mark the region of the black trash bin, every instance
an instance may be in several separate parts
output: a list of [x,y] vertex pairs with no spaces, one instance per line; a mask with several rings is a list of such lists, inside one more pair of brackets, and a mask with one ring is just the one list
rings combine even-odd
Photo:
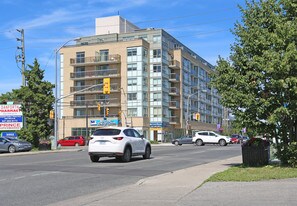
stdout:
[[242,156],[243,164],[246,166],[255,167],[268,165],[269,164],[269,160],[270,146],[269,142],[260,138],[253,138],[249,140],[246,143],[242,144]]

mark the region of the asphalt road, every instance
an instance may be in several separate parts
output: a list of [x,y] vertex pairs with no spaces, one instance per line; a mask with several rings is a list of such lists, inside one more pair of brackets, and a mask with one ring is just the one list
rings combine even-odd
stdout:
[[225,147],[221,147],[216,145],[207,145],[202,147],[198,147],[193,145],[184,145],[180,146],[154,146],[152,149],[152,158],[144,161],[141,157],[133,158],[131,162],[127,163],[118,162],[113,158],[103,158],[97,163],[91,163],[88,156],[87,151],[55,153],[2,157],[0,156],[0,205],[27,206],[53,204],[53,203],[71,198],[117,187],[136,183],[141,179],[152,176],[181,169],[211,162],[236,156],[241,154],[241,149],[240,145],[229,145]]

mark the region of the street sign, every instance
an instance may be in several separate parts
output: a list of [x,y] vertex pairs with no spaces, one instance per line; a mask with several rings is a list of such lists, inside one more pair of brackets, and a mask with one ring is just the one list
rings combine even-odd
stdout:
[[23,124],[23,118],[21,109],[21,105],[0,105],[0,131],[3,130],[19,130],[22,128]]
[[1,135],[3,137],[17,137],[17,133],[15,132],[2,132]]

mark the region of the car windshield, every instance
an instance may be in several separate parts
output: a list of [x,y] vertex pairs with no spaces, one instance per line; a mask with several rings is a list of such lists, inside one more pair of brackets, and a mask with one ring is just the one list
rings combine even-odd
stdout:
[[13,137],[7,137],[5,138],[11,141],[14,141],[19,140],[17,138]]
[[95,131],[93,135],[102,136],[108,136],[119,135],[121,131],[122,130],[116,129],[99,129]]

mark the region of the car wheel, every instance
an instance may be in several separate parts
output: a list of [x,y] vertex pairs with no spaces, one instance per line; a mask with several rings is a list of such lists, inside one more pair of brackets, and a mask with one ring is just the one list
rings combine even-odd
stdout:
[[75,147],[78,147],[80,145],[77,143],[75,143]]
[[99,160],[99,156],[95,155],[90,155],[90,160],[93,162],[98,162]]
[[124,153],[121,159],[122,159],[123,162],[129,162],[131,159],[131,149],[130,148],[126,148],[124,151]]
[[180,145],[179,144],[178,140],[177,142],[176,140],[174,144],[176,145],[174,146],[176,146]]
[[220,139],[222,140],[219,140],[219,145],[222,146],[226,146],[227,145],[225,140],[224,139]]
[[10,145],[8,149],[9,153],[13,153],[16,152],[16,147],[13,145],[11,145],[11,147]]
[[151,148],[148,146],[146,146],[145,152],[143,156],[143,159],[150,159],[151,152]]
[[195,142],[197,146],[202,146],[203,145],[203,141],[201,139],[197,139],[199,140],[195,140],[197,141]]

